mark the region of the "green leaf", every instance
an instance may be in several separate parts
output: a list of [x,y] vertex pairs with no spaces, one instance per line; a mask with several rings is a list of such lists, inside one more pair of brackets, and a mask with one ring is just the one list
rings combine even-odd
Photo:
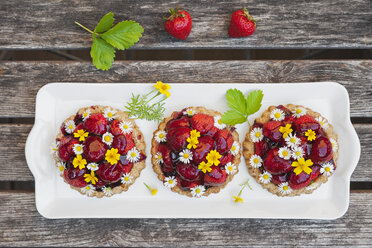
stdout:
[[228,125],[234,125],[243,123],[247,120],[247,116],[245,116],[235,110],[228,110],[222,115],[221,120],[224,123]]
[[226,93],[226,97],[228,105],[230,108],[236,110],[236,111],[241,113],[243,116],[246,115],[246,105],[245,98],[243,94],[240,90],[236,89],[229,89]]
[[115,48],[109,44],[105,41],[98,37],[97,38],[95,34],[92,34],[93,39],[93,43],[91,49],[90,54],[93,60],[93,64],[95,65],[97,69],[106,70],[108,70],[111,66],[114,60],[115,54]]
[[94,32],[99,33],[105,32],[105,31],[109,30],[112,26],[114,22],[114,15],[111,11],[104,16],[102,18],[95,28],[94,31]]
[[264,95],[263,94],[262,90],[256,90],[249,93],[246,99],[246,110],[248,115],[251,115],[257,112],[261,107],[261,103]]
[[100,37],[106,41],[108,43],[120,50],[128,49],[129,48],[139,41],[139,39],[144,31],[141,25],[138,23],[134,21],[122,21],[104,33],[100,34]]

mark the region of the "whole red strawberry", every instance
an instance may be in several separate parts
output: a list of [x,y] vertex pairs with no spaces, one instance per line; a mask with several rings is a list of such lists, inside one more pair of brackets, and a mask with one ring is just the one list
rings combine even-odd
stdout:
[[252,16],[250,16],[247,9],[243,7],[243,9],[235,11],[232,16],[230,26],[228,32],[229,36],[233,38],[242,37],[247,37],[251,35],[255,32],[256,26],[256,20],[254,20]]
[[176,9],[170,9],[169,11],[171,15],[167,18],[166,19],[165,17],[166,21],[164,24],[164,26],[167,32],[172,36],[176,38],[181,40],[185,40],[189,35],[191,31],[192,27],[192,19],[190,15],[187,11],[181,10],[178,8]]

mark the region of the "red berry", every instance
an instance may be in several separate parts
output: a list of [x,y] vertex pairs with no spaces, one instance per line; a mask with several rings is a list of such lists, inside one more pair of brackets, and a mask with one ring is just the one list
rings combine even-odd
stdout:
[[166,136],[169,147],[174,151],[178,152],[179,151],[187,145],[187,138],[191,136],[190,135],[191,129],[186,127],[182,127],[180,128],[174,128],[170,130],[169,131]]
[[206,173],[204,177],[204,184],[208,186],[219,186],[225,182],[227,177],[227,175],[226,171],[221,169],[221,167],[219,167],[213,166],[211,172]]
[[101,179],[107,183],[114,183],[118,181],[123,174],[123,169],[120,163],[119,163],[112,165],[108,163],[102,163],[104,164],[100,164],[99,168],[96,172],[97,177],[101,178]]
[[312,116],[308,115],[305,115],[300,117],[294,121],[294,130],[304,136],[306,131],[307,131],[310,129],[314,131],[318,134],[319,134],[321,130],[321,126],[320,125]]
[[217,127],[214,126],[209,130],[208,131],[205,135],[210,135],[208,136],[214,137],[219,130]]
[[279,121],[269,121],[263,125],[263,135],[271,140],[275,142],[279,142],[280,141],[282,137],[282,133],[279,130],[282,125],[283,124]]
[[185,40],[189,35],[191,31],[192,27],[192,19],[190,15],[187,11],[182,10],[176,9],[170,9],[169,11],[171,14],[167,19],[164,24],[164,26],[167,32],[172,36],[176,38],[181,40]]
[[302,136],[298,136],[298,137],[300,140],[300,147],[304,150],[305,154],[305,156],[308,156],[310,154],[311,150],[311,145],[307,139],[307,138]]
[[104,159],[108,146],[104,143],[102,141],[100,137],[95,136],[91,136],[87,138],[86,137],[84,144],[84,154],[86,158],[89,162],[98,162]]
[[135,144],[133,138],[131,134],[126,134],[124,135],[126,139],[126,146],[124,150],[124,154],[125,154],[130,150],[135,147]]
[[129,173],[131,170],[133,166],[133,162],[132,164],[128,159],[127,161],[126,156],[121,156],[120,159],[121,160],[117,163],[119,163],[123,169],[123,174]]
[[258,155],[263,158],[269,149],[269,147],[267,143],[263,140],[262,140],[259,142],[254,143],[255,147],[255,154]]
[[176,178],[179,186],[184,189],[187,190],[195,187],[199,185],[202,185],[203,183],[202,179],[200,180],[192,181],[184,180],[181,178],[177,176]]
[[193,154],[193,162],[198,165],[200,163],[203,161],[207,162],[206,161],[206,157],[209,152],[214,149],[215,144],[214,143],[213,139],[209,136],[203,136],[198,139],[199,143],[196,148],[192,150]]
[[87,184],[87,182],[85,182],[84,174],[88,174],[88,170],[85,168],[84,167],[81,171],[79,168],[69,168],[64,171],[64,178],[66,179],[67,183],[75,187],[81,188],[86,186]]
[[76,127],[73,133],[72,134],[78,131],[79,130],[84,130],[84,124],[83,123],[79,123]]
[[281,184],[282,183],[287,182],[287,180],[288,174],[286,173],[287,174],[273,175],[272,176],[272,182],[277,185]]
[[285,114],[287,116],[291,116],[292,113],[291,112],[289,109],[282,105],[279,105],[275,108],[282,110]]
[[322,167],[314,165],[312,167],[311,165],[312,172],[310,174],[311,180],[313,180],[318,177],[320,173],[320,168]]
[[233,38],[242,37],[246,37],[251,35],[255,32],[256,26],[256,21],[249,14],[247,9],[243,8],[242,10],[238,10],[234,12],[231,18],[231,20],[228,32],[229,36]]
[[126,154],[126,146],[127,142],[126,141],[126,137],[123,135],[117,135],[119,136],[114,136],[112,144],[112,147],[118,149],[118,153],[122,155]]
[[278,148],[270,150],[267,154],[267,156],[263,164],[266,170],[270,172],[271,174],[276,175],[283,174],[288,172],[292,170],[291,162],[290,160],[286,160],[278,156]]
[[212,116],[200,113],[196,113],[191,119],[190,122],[193,129],[195,129],[200,132],[201,135],[205,134],[211,129],[214,127],[214,119]]
[[332,149],[332,145],[328,138],[324,137],[317,138],[314,142],[311,149],[311,153],[310,153],[309,157],[315,165],[316,164],[320,164],[325,163],[331,160],[333,155]]
[[185,180],[194,181],[200,180],[203,176],[203,174],[195,165],[191,164],[185,164],[181,162],[179,162],[176,167],[176,170],[180,177]]
[[93,114],[85,120],[84,125],[86,130],[91,133],[98,135],[103,135],[107,130],[108,121],[107,120],[102,114]]
[[170,149],[167,145],[163,144],[159,144],[158,148],[158,152],[160,152],[162,156],[164,166],[167,167],[168,167],[168,173],[171,170],[173,170],[173,166],[171,154],[171,150]]
[[94,183],[94,187],[99,188],[101,188],[107,184],[101,179],[97,177],[98,181],[97,181],[95,185]]
[[116,119],[112,121],[110,125],[110,132],[114,135],[116,136],[119,135],[123,134],[119,126],[120,125],[120,121]]
[[289,186],[293,189],[300,189],[305,187],[309,185],[312,180],[310,174],[305,173],[307,172],[302,171],[301,173],[297,175],[293,172],[290,173],[288,178],[289,182]]
[[232,161],[234,157],[231,153],[227,153],[221,156],[223,157],[220,158],[220,162],[219,166],[224,166],[228,163]]
[[229,151],[231,148],[234,141],[232,136],[230,132],[226,129],[222,129],[224,130],[219,130],[216,135],[215,142],[216,140],[216,150],[221,154],[223,154]]
[[183,116],[179,119],[173,119],[167,122],[165,130],[168,131],[171,129],[181,127],[190,127],[189,118],[187,116]]
[[67,162],[73,155],[74,157],[74,153],[73,149],[74,145],[79,143],[80,142],[76,139],[70,138],[72,139],[65,139],[63,144],[61,141],[59,148],[58,149],[58,155],[61,160],[65,162]]
[[283,121],[282,122],[283,124],[281,125],[286,126],[287,124],[291,124],[292,126],[290,127],[293,127],[293,123],[296,119],[293,115],[286,115]]

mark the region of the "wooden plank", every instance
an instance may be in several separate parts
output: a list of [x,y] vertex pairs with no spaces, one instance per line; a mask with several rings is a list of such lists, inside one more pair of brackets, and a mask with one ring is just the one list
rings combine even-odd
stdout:
[[34,193],[20,193],[14,192],[0,192],[0,246],[31,246],[36,245],[53,246],[167,246],[172,247],[177,246],[231,246],[290,247],[297,245],[306,247],[323,246],[347,246],[370,247],[372,240],[372,192],[364,193],[351,193],[349,210],[342,218],[335,220],[322,220],[228,219],[96,219],[71,219],[49,220],[40,216],[35,208]]
[[[67,49],[88,48],[91,44],[91,35],[75,25],[74,20],[78,21],[93,29],[103,15],[110,11],[114,12],[117,20],[131,19],[138,21],[143,25],[145,32],[139,44],[134,48],[266,48],[372,48],[371,1],[367,0],[336,1],[328,0],[304,1],[300,0],[284,1],[271,0],[258,2],[248,1],[244,3],[240,1],[200,1],[190,0],[182,1],[181,7],[189,11],[193,19],[193,29],[187,41],[179,41],[172,38],[164,30],[162,17],[166,16],[169,8],[177,7],[178,3],[161,0],[145,0],[141,1],[131,0],[123,1],[119,0],[103,1],[94,0],[86,1],[76,1],[44,0],[24,1],[3,1],[0,8],[0,21],[2,25],[0,32],[0,49]],[[258,20],[256,33],[249,38],[237,39],[232,39],[228,37],[227,31],[232,13],[245,6],[249,8],[250,13]]]
[[372,98],[372,60],[347,60],[343,61],[325,60],[304,60],[302,61],[122,61],[115,63],[109,71],[104,72],[96,70],[92,63],[86,62],[0,62],[0,117],[34,117],[35,97],[38,90],[44,85],[51,82],[98,82],[102,83],[123,82],[144,82],[151,83],[157,80],[162,80],[169,83],[198,83],[202,82],[219,83],[258,83],[303,82],[337,81],[346,87],[350,96],[352,117],[372,117],[372,109],[370,105]]
[[[31,129],[32,125],[28,124],[0,124],[0,143],[0,162],[0,181],[34,181],[33,177],[26,164],[24,153],[24,146],[27,136]],[[372,168],[370,165],[370,158],[372,155],[372,124],[355,124],[354,126],[358,133],[361,143],[362,151],[359,163],[352,176],[351,181],[356,182],[372,182]]]

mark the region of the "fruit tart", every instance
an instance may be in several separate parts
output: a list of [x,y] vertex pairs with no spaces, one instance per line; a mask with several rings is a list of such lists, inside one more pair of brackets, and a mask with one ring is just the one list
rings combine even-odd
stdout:
[[160,123],[158,128],[154,133],[151,148],[153,168],[164,185],[177,193],[191,197],[196,197],[207,196],[212,193],[217,193],[229,183],[237,172],[241,154],[239,142],[239,137],[234,127],[227,126],[221,122],[221,114],[216,111],[207,109],[203,107],[190,107],[174,113]]
[[331,176],[336,168],[336,162],[338,157],[337,136],[333,130],[333,126],[323,117],[318,113],[302,106],[287,104],[289,105],[270,106],[260,117],[256,119],[250,130],[246,135],[243,145],[243,154],[250,174],[259,183],[270,192],[279,196],[296,196],[305,193],[310,194],[323,183],[327,182],[329,176]]
[[127,113],[121,111],[110,107],[102,106],[93,106],[79,109],[77,113],[66,119],[62,124],[56,139],[56,145],[54,149],[54,157],[59,171],[64,180],[72,188],[88,196],[100,198],[104,196],[111,196],[128,190],[129,186],[133,183],[140,174],[145,165],[145,144],[143,135],[132,119],[129,119]]

